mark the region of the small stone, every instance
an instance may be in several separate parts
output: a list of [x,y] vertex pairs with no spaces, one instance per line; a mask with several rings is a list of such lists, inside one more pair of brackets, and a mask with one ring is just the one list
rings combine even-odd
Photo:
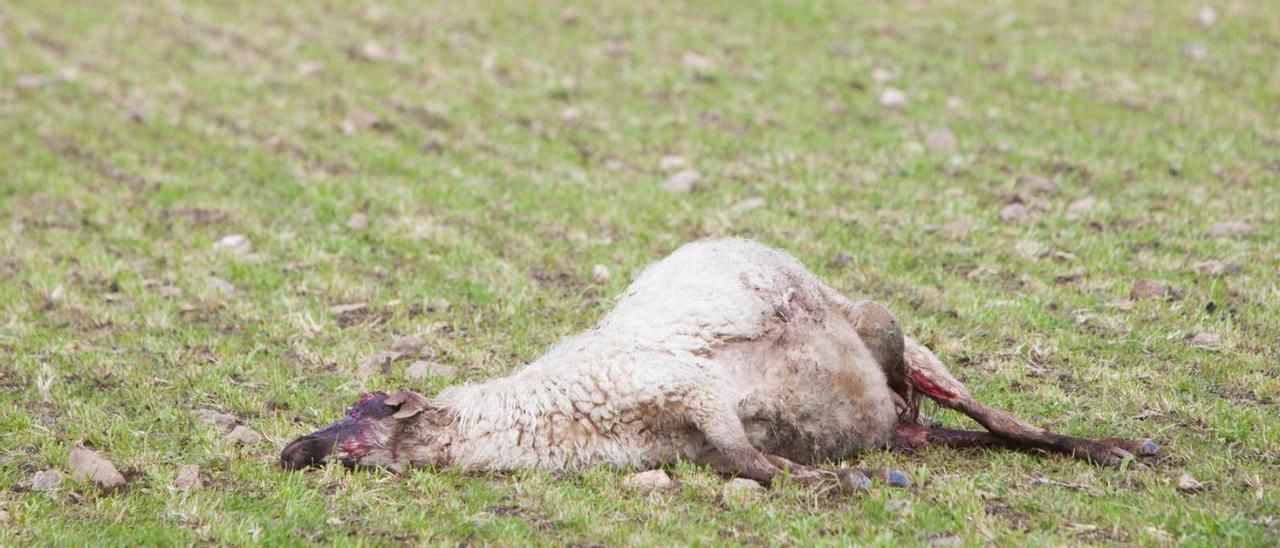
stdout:
[[744,493],[761,492],[765,489],[759,482],[745,478],[735,478],[726,483],[726,491],[734,493]]
[[1092,197],[1084,197],[1073,201],[1067,206],[1066,218],[1069,220],[1076,220],[1080,218],[1087,212],[1093,209],[1096,204],[1096,199]]
[[58,284],[51,290],[48,296],[49,301],[54,302],[54,303],[63,301],[65,297],[65,288],[63,284]]
[[1196,22],[1203,28],[1207,28],[1213,26],[1217,20],[1217,12],[1212,6],[1203,6],[1197,11]]
[[676,173],[664,181],[662,185],[663,190],[670,193],[688,193],[694,191],[697,187],[701,179],[701,174],[695,170],[686,169]]
[[872,70],[870,77],[872,81],[877,84],[884,84],[893,78],[893,74],[889,69],[879,67]]
[[575,122],[581,119],[582,115],[582,108],[575,106],[568,106],[563,109],[560,114],[560,117],[562,121],[569,123]]
[[87,448],[77,448],[72,450],[69,458],[68,465],[71,469],[74,478],[80,481],[91,481],[99,487],[105,490],[113,490],[125,485],[125,479],[117,470],[114,465],[97,453]]
[[871,481],[866,475],[859,471],[852,470],[838,472],[838,478],[841,488],[849,492],[860,492],[869,490],[871,486]]
[[306,77],[318,73],[324,69],[324,65],[318,62],[312,61],[304,61],[297,64],[295,68],[295,74],[300,77]]
[[1004,206],[999,215],[1000,219],[1007,222],[1020,223],[1024,223],[1031,220],[1031,213],[1025,204],[1019,203],[1011,203]]
[[200,475],[200,466],[193,464],[179,466],[173,486],[180,490],[188,491],[201,488],[203,484]]
[[1190,339],[1191,345],[1200,348],[1213,349],[1217,348],[1221,345],[1222,339],[1221,333],[1200,332],[1193,335]]
[[230,444],[253,445],[263,440],[262,436],[244,425],[237,426],[223,438],[224,443]]
[[945,126],[931,131],[926,136],[925,141],[925,145],[931,152],[949,153],[953,152],[958,148],[958,143],[957,139],[951,130]]
[[1188,473],[1182,473],[1177,482],[1177,488],[1180,492],[1187,493],[1196,493],[1204,490],[1204,485]]
[[204,422],[215,425],[220,429],[225,431],[231,429],[238,423],[237,417],[211,409],[203,408],[195,410],[196,412]]
[[403,353],[392,351],[382,351],[374,354],[361,361],[358,365],[358,371],[361,376],[366,376],[377,370],[379,370],[385,373],[390,371],[390,366],[405,355]]
[[11,520],[11,516],[9,512],[4,510],[0,510],[0,525],[4,524],[8,524]]
[[682,61],[685,67],[700,75],[704,75],[713,71],[716,69],[716,64],[711,58],[692,52],[686,51],[682,56]]
[[1191,267],[1198,273],[1210,276],[1237,275],[1243,273],[1243,268],[1241,264],[1233,261],[1222,261],[1213,260],[1196,263]]
[[35,491],[50,491],[56,489],[61,483],[63,479],[61,474],[56,470],[51,469],[38,472],[32,476],[31,489]]
[[577,9],[571,7],[562,12],[561,19],[562,24],[569,26],[574,26],[580,21],[580,14]]
[[610,280],[611,276],[610,270],[605,265],[597,264],[592,267],[592,279],[595,283],[600,284],[606,283]]
[[958,241],[966,239],[974,227],[973,221],[963,218],[959,218],[948,222],[940,226],[939,230],[942,236],[948,239]]
[[406,336],[398,339],[391,344],[390,351],[403,354],[416,354],[425,346],[425,342],[421,338],[414,336]]
[[361,313],[367,309],[367,303],[361,302],[356,302],[354,303],[349,303],[336,305],[329,307],[329,312],[338,316],[346,316]]
[[378,61],[388,59],[389,54],[386,48],[379,43],[373,40],[368,40],[363,44],[359,50],[360,56],[369,61]]
[[1174,300],[1181,296],[1178,290],[1168,283],[1162,281],[1150,279],[1144,279],[1135,283],[1130,292],[1130,299],[1135,300]]
[[250,249],[251,245],[249,240],[246,236],[238,234],[231,234],[223,237],[214,243],[213,247],[218,250],[223,250],[232,252],[238,254],[246,254]]
[[661,469],[658,469],[632,474],[622,481],[625,488],[640,491],[651,491],[665,489],[672,485],[672,481],[666,472]]
[[1206,235],[1216,238],[1229,237],[1242,237],[1254,234],[1254,228],[1250,225],[1242,221],[1226,221],[1215,225],[1206,231]]
[[227,296],[233,295],[235,291],[235,287],[228,282],[220,278],[213,276],[206,277],[206,284],[211,288]]
[[1200,61],[1206,59],[1208,56],[1208,50],[1203,44],[1185,44],[1182,49],[1183,54],[1194,61]]
[[750,198],[739,202],[731,208],[732,214],[740,216],[749,212],[762,207],[766,206],[766,199],[759,197],[754,198]]
[[880,93],[879,102],[881,106],[888,109],[899,109],[906,105],[907,98],[904,92],[895,88],[887,88]]
[[367,214],[362,212],[356,212],[350,216],[346,223],[347,228],[357,231],[361,231],[365,229],[369,226],[369,218]]
[[404,372],[405,377],[412,380],[417,380],[429,377],[438,377],[451,378],[457,375],[457,368],[446,365],[428,361],[416,361],[407,366]]
[[852,253],[848,252],[841,252],[836,255],[834,262],[836,266],[844,267],[852,263],[855,257]]
[[1022,175],[1017,178],[1018,185],[1034,192],[1047,193],[1045,194],[1056,192],[1056,184],[1052,179],[1037,175]]
[[675,155],[666,155],[659,160],[658,167],[661,171],[669,171],[686,168],[689,165],[687,159],[681,156]]
[[948,535],[934,536],[930,538],[929,542],[931,546],[949,547],[950,546],[960,546],[964,544],[964,539],[961,535],[950,534]]

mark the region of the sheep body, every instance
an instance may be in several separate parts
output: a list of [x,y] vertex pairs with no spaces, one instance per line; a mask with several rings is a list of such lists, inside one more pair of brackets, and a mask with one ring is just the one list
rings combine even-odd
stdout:
[[562,340],[541,357],[507,377],[445,389],[432,403],[456,416],[457,423],[450,450],[453,463],[472,469],[494,470],[524,468],[570,470],[605,462],[645,468],[679,459],[702,461],[713,450],[706,437],[721,431],[730,438],[744,430],[752,446],[802,462],[844,457],[860,448],[887,444],[897,418],[890,391],[880,368],[841,309],[849,304],[788,254],[744,239],[725,239],[694,242],[647,268],[625,291],[612,311],[588,331]]

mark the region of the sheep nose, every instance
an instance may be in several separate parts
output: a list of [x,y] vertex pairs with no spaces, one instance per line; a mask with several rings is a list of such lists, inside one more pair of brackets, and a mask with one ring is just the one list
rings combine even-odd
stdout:
[[334,449],[336,439],[327,439],[312,435],[308,435],[296,439],[285,447],[280,456],[280,467],[290,470],[300,470],[308,467],[321,465]]

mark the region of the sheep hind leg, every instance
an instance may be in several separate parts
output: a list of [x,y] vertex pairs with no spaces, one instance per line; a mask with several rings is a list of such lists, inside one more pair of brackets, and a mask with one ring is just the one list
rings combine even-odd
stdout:
[[[929,350],[908,337],[905,342],[904,365],[913,393],[922,393],[944,407],[958,411],[970,417],[987,429],[992,438],[979,433],[935,428],[926,430],[924,440],[951,446],[998,446],[1025,449],[1036,449],[1064,454],[1096,464],[1114,466],[1134,457],[1155,455],[1160,447],[1148,439],[1109,438],[1100,440],[1059,435],[1032,425],[1005,411],[987,406],[973,398],[961,383],[953,378],[941,363]],[[917,425],[903,425],[909,428]]]

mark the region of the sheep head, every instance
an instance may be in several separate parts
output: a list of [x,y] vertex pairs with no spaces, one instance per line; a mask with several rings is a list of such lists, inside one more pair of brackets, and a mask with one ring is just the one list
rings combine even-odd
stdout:
[[431,406],[425,397],[415,392],[403,391],[389,396],[382,392],[367,393],[351,407],[347,416],[325,428],[294,440],[281,452],[280,463],[283,468],[294,470],[321,465],[330,460],[336,460],[349,467],[361,466],[398,468],[405,464],[427,466],[448,464],[448,451],[452,421],[442,409]]

